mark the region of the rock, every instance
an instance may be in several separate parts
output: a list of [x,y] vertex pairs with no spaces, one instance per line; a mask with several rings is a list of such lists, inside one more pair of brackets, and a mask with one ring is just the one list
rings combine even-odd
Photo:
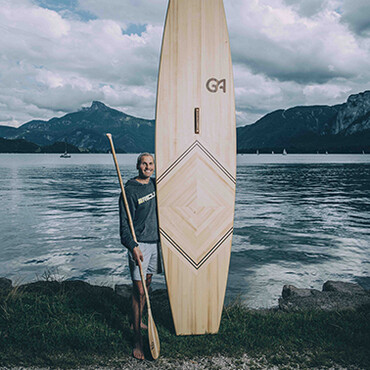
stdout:
[[1,277],[0,280],[0,291],[4,291],[6,292],[11,290],[13,286],[12,287],[12,282],[11,280],[4,277]]
[[299,289],[292,285],[286,285],[283,287],[282,296],[279,300],[279,309],[290,312],[294,311],[313,310],[322,310],[326,311],[341,310],[355,310],[365,306],[370,305],[370,291],[367,291],[357,284],[351,283],[347,283],[336,281],[327,281],[324,285],[322,291],[314,289]]
[[328,281],[324,283],[323,287],[323,291],[330,291],[347,294],[366,294],[366,290],[359,285],[360,284],[344,282],[336,281]]
[[61,288],[61,284],[59,282],[55,281],[38,281],[36,282],[28,283],[19,287],[20,291],[31,293],[40,293],[48,295],[53,295],[59,292]]
[[319,292],[317,290],[309,289],[299,289],[292,285],[284,285],[282,293],[282,297],[285,299],[289,298],[290,297],[309,297],[313,295],[313,291]]
[[131,299],[132,293],[132,285],[130,284],[116,284],[114,289],[117,294],[126,299]]
[[369,115],[370,111],[370,91],[365,91],[365,92],[357,94],[350,95],[346,103],[340,109],[336,118],[333,128],[333,133],[336,134],[341,133],[347,135],[366,130],[370,128],[370,119]]
[[169,302],[168,291],[165,289],[156,289],[151,292],[151,300],[157,305],[159,310],[170,312],[170,306]]

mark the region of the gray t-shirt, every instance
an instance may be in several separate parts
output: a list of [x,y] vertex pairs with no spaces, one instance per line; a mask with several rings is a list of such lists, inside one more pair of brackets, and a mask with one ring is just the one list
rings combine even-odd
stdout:
[[[155,243],[159,241],[158,227],[157,212],[156,197],[155,180],[151,178],[148,184],[143,184],[134,179],[130,179],[125,186],[125,190],[128,203],[130,210],[136,236],[138,242]],[[122,195],[121,193],[119,200],[120,224],[120,231],[121,243],[132,252],[133,249],[137,244],[132,237],[125,209]]]

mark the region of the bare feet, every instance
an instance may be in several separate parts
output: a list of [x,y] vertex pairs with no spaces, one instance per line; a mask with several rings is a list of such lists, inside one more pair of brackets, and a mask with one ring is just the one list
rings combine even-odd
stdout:
[[140,335],[140,338],[135,338],[135,344],[132,353],[134,358],[138,359],[139,360],[143,360],[145,359],[143,349],[142,339]]
[[[148,329],[147,325],[142,322],[141,323],[140,328],[144,330],[148,330]],[[133,329],[133,325],[131,322],[130,329],[133,330],[135,329]]]

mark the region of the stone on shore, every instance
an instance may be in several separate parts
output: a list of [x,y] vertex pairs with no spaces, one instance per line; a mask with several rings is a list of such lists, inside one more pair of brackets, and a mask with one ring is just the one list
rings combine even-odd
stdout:
[[8,292],[9,291],[13,288],[11,280],[4,277],[0,277],[0,291]]
[[289,312],[308,310],[322,310],[327,311],[350,310],[356,310],[362,307],[370,304],[370,291],[366,290],[359,285],[354,283],[349,283],[337,281],[327,281],[323,286],[322,291],[314,289],[300,289],[292,285],[286,285],[283,287],[282,296],[279,300],[279,308],[284,311]]
[[[281,311],[290,312],[312,310],[337,311],[344,310],[356,310],[366,306],[370,306],[370,290],[366,290],[358,284],[338,281],[327,281],[323,286],[322,291],[315,289],[301,289],[291,285],[286,285],[283,287],[282,296],[279,300],[279,308]],[[91,301],[93,307],[97,297],[104,300],[113,300],[118,302],[120,307],[125,311],[130,311],[130,304],[132,293],[132,284],[117,284],[113,289],[109,287],[92,285],[86,282],[77,280],[68,280],[63,282],[51,281],[39,281],[22,285],[16,288],[21,292],[36,293],[40,292],[50,295],[62,292],[73,294],[80,299],[87,301]],[[171,316],[167,289],[150,289],[149,294],[151,298],[152,311],[158,316],[164,317],[163,321],[169,321],[166,318]],[[0,277],[0,294],[7,294],[14,288],[11,280],[4,277]]]
[[132,293],[132,285],[130,284],[116,284],[114,288],[115,293],[126,299],[131,299]]

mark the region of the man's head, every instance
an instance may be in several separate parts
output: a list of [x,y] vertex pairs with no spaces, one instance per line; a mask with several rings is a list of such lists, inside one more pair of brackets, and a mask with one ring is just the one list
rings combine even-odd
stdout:
[[149,153],[142,153],[138,156],[137,161],[137,169],[139,173],[139,178],[144,179],[149,179],[152,175],[154,171],[154,160],[153,156]]

